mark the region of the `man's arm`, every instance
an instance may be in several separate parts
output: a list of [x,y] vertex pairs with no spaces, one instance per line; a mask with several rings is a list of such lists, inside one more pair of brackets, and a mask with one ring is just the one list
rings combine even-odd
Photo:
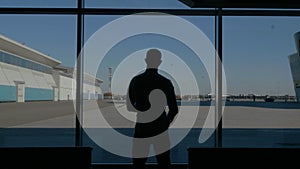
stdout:
[[169,122],[169,126],[172,123],[175,117],[178,113],[178,107],[175,94],[174,88],[171,82],[170,81],[169,90],[169,91],[167,95],[167,102],[169,110],[168,114],[167,115],[168,120]]
[[131,81],[129,86],[127,94],[126,99],[127,110],[130,111],[135,112],[136,110],[134,106],[135,104],[135,100],[133,88],[133,82]]

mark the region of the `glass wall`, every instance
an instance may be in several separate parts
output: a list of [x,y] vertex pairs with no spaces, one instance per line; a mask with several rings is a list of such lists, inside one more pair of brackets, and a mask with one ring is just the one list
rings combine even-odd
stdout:
[[6,52],[0,51],[0,62],[2,62],[10,64],[17,66],[20,66],[25,68],[34,70],[46,73],[51,73],[52,68],[38,63],[36,63],[32,61],[24,59],[14,55],[10,54]]
[[0,147],[22,147],[26,146],[30,147],[41,146],[75,146],[75,120],[73,99],[71,99],[72,83],[72,76],[66,76],[67,70],[71,70],[74,68],[76,56],[76,17],[71,15],[25,15],[5,14],[0,15],[1,29],[1,41],[0,46],[1,50],[0,71],[0,114]]
[[[213,126],[203,126],[207,116],[210,104],[209,98],[212,88],[210,82],[209,75],[204,65],[205,59],[209,59],[214,63],[215,52],[209,53],[202,52],[208,55],[197,56],[194,50],[199,47],[198,43],[209,44],[212,49],[214,49],[215,37],[215,22],[214,17],[204,16],[172,16],[161,13],[157,15],[150,14],[125,16],[115,15],[86,15],[84,18],[85,36],[84,58],[84,68],[85,72],[93,72],[93,67],[95,67],[94,73],[103,81],[101,88],[104,95],[104,100],[98,101],[99,111],[110,125],[106,125],[100,118],[98,121],[98,127],[91,127],[94,122],[86,120],[85,135],[83,142],[83,146],[93,146],[93,154],[92,158],[94,163],[131,163],[132,159],[123,157],[116,152],[108,148],[105,142],[105,137],[110,137],[109,133],[117,132],[127,136],[132,137],[134,132],[134,124],[128,116],[134,116],[134,113],[126,112],[126,96],[130,81],[134,76],[145,71],[146,67],[145,58],[148,49],[153,48],[161,49],[162,55],[162,63],[159,68],[159,73],[170,79],[175,87],[175,93],[178,98],[178,105],[180,105],[180,114],[191,121],[182,120],[178,124],[173,126],[170,132],[171,137],[184,135],[181,142],[173,146],[171,153],[173,163],[187,163],[187,154],[186,147],[193,146],[214,147],[214,141],[213,132],[211,132],[212,136],[203,143],[198,143],[198,139],[202,129],[205,130],[212,130]],[[92,106],[84,102],[84,106],[83,119],[92,119],[90,110]],[[176,36],[182,32],[180,26],[189,25],[184,28],[189,28],[197,34],[196,36],[189,32],[184,32],[183,36]],[[126,138],[123,142],[120,138],[118,139],[111,139],[111,144],[116,140],[122,141],[122,143],[116,143],[117,146],[123,144],[128,148],[131,144],[126,145]],[[151,163],[156,162],[155,158],[151,157],[148,162]],[[199,116],[193,119],[193,113]],[[161,24],[163,20],[170,23]],[[157,20],[161,20],[159,25],[156,24]],[[148,31],[157,28],[156,32]],[[147,26],[151,22],[152,29]],[[93,57],[95,53],[100,57]],[[117,40],[111,43],[111,39]],[[214,71],[214,65],[210,65]],[[171,29],[178,26],[176,30]],[[195,125],[190,126],[189,122]],[[171,34],[172,30],[176,32]],[[204,50],[201,46],[199,49]],[[176,23],[172,23],[174,19]]]
[[224,25],[223,30],[223,58],[227,82],[227,89],[230,96],[230,101],[226,103],[224,114],[223,129],[223,147],[299,147],[300,126],[299,105],[297,101],[289,57],[297,52],[294,34],[299,31],[299,17],[274,17],[268,16],[250,17],[224,17],[223,20]]
[[[1,1],[0,8],[18,8],[13,15],[11,10],[0,14],[1,35],[48,57],[40,56],[40,61],[44,63],[48,58],[51,71],[45,71],[38,61],[27,61],[0,55],[0,147],[47,146],[76,146],[92,146],[92,164],[121,163],[131,164],[132,159],[119,150],[127,151],[133,145],[126,141],[134,135],[135,114],[129,114],[126,110],[126,97],[130,81],[134,76],[144,72],[146,67],[145,57],[149,49],[156,48],[160,50],[163,56],[159,71],[160,74],[168,78],[174,86],[179,113],[170,129],[172,163],[188,164],[187,147],[217,147],[220,138],[223,147],[279,147],[299,148],[300,142],[299,123],[299,100],[300,96],[298,71],[300,62],[299,55],[299,39],[295,36],[299,29],[299,16],[292,17],[292,10],[280,10],[260,9],[259,11],[242,9],[225,9],[222,14],[210,9],[190,9],[178,0],[154,1],[127,0],[84,1],[84,9],[81,14],[77,8],[77,1],[70,0],[55,2],[51,1]],[[217,52],[221,52],[225,75],[221,78],[227,82],[222,94],[226,99],[221,126],[218,131],[219,137],[215,134],[217,123],[214,110],[219,110],[215,106],[222,98],[215,97],[215,89],[220,79],[216,74]],[[2,52],[12,53],[15,49],[0,43]],[[133,14],[143,9],[148,12],[153,9],[158,13],[141,13],[133,15],[124,15],[129,13]],[[82,60],[75,62],[82,43],[84,45],[81,51]],[[74,73],[77,67],[76,62],[82,66],[82,74]],[[156,163],[155,159],[152,155],[147,162]],[[75,105],[80,115],[76,122]],[[45,12],[34,9],[50,7]],[[75,88],[74,80],[82,83]],[[170,11],[173,15],[157,12]],[[20,14],[25,7],[27,14]],[[291,16],[278,16],[286,13]],[[216,46],[223,51],[216,51]],[[81,99],[75,103],[75,99]],[[218,18],[217,13],[222,19]]]
[[122,9],[126,8],[130,9],[191,9],[181,2],[176,0],[166,0],[162,1],[158,0],[141,0],[143,1],[137,0],[100,0],[102,1],[94,0],[87,0],[84,2],[85,7],[88,8],[107,8]]
[[77,6],[77,0],[27,0],[25,1],[21,0],[2,0],[0,5],[2,6],[0,7],[11,7],[30,8],[50,8],[48,7],[55,8],[73,8]]

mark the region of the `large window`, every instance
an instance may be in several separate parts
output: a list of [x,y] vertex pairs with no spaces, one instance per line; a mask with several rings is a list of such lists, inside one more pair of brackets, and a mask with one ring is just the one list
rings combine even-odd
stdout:
[[24,59],[17,56],[15,56],[6,52],[0,51],[0,61],[6,63],[17,66],[20,66],[25,68],[34,70],[46,73],[51,73],[51,67],[50,67],[33,62],[29,60]]
[[[299,127],[299,103],[297,103],[297,99],[291,67],[291,64],[298,62],[299,56],[297,53],[295,35],[299,30],[299,17],[280,17],[262,16],[260,17],[224,17],[223,21],[224,25],[223,58],[227,81],[227,90],[231,100],[227,104],[224,112],[223,131],[223,146],[228,147],[298,147]],[[290,62],[290,55],[297,54],[295,62]],[[295,66],[295,71],[299,70],[299,66]]]
[[29,8],[50,8],[48,7],[55,8],[72,8],[76,7],[77,3],[77,0],[30,0],[26,1],[20,0],[2,0],[1,3],[1,7],[12,7]]
[[100,0],[102,1],[94,0],[87,0],[84,5],[88,8],[111,8],[122,9],[126,8],[137,9],[189,9],[189,7],[188,7],[179,1],[175,0],[166,0],[162,1],[158,0],[141,0],[143,1],[137,0]]
[[[198,138],[205,121],[209,108],[209,96],[211,88],[208,74],[201,59],[205,58],[209,59],[204,56],[199,58],[192,50],[192,46],[183,39],[163,33],[164,30],[172,31],[172,25],[164,24],[154,26],[159,27],[162,32],[156,33],[143,32],[146,28],[137,29],[143,33],[137,33],[125,38],[121,36],[127,33],[131,30],[141,26],[137,21],[134,25],[124,23],[116,24],[120,21],[130,19],[125,16],[115,15],[86,15],[84,18],[84,24],[85,30],[84,34],[85,40],[84,70],[88,72],[94,66],[97,70],[97,76],[104,81],[101,87],[103,94],[112,93],[113,104],[109,98],[98,103],[100,112],[104,115],[110,126],[106,126],[100,119],[97,127],[88,127],[94,122],[84,121],[87,123],[85,129],[89,135],[85,135],[83,142],[83,146],[93,146],[93,154],[92,158],[94,163],[131,163],[131,158],[125,158],[108,151],[102,147],[104,143],[108,133],[115,131],[110,128],[116,129],[120,134],[131,136],[134,131],[134,124],[129,120],[122,116],[122,112],[126,106],[125,101],[129,82],[135,75],[144,71],[146,66],[145,62],[146,52],[148,48],[159,48],[162,52],[162,63],[160,67],[160,73],[165,76],[171,79],[175,87],[175,92],[177,96],[181,98],[180,114],[184,116],[190,116],[196,108],[199,113],[198,118],[191,130],[181,142],[172,148],[172,162],[177,163],[187,163],[187,153],[186,148],[190,146],[195,146],[214,147],[214,137],[209,138],[204,144],[198,144]],[[202,39],[193,39],[193,42],[209,43],[214,49],[215,35],[215,21],[213,16],[178,16],[178,21],[187,21],[203,35]],[[102,45],[105,46],[114,38],[119,38],[116,43],[109,47],[108,51],[101,60],[92,58],[94,52],[102,56]],[[172,128],[172,134],[179,135],[189,130],[188,125],[183,124],[189,121],[182,121],[182,124]],[[150,23],[154,19],[165,17],[166,20],[174,18],[170,16],[147,14],[149,15],[138,16],[132,15],[132,17],[142,17],[142,19],[148,19]],[[115,29],[123,34],[118,36],[114,33],[108,31],[109,36],[105,36],[102,32],[104,28]],[[83,106],[87,108],[83,113],[83,119],[90,119],[89,103],[84,102]],[[147,161],[151,163],[156,162],[154,157]],[[214,130],[209,125],[204,130]],[[90,49],[96,44],[95,50]],[[214,59],[214,52],[210,59]],[[98,137],[93,134],[98,132]],[[195,80],[195,85],[193,84],[192,80]],[[93,40],[97,42],[94,45]],[[95,62],[100,65],[94,65]],[[195,75],[195,79],[191,78]]]
[[[244,8],[214,8],[208,4],[207,8],[190,8],[180,1],[174,0],[79,0],[41,1],[4,0],[0,2],[1,37],[0,46],[0,147],[42,146],[89,146],[93,148],[92,159],[93,164],[122,163],[130,164],[132,159],[110,150],[128,150],[128,144],[121,139],[110,139],[110,136],[119,134],[125,137],[132,137],[134,130],[134,122],[129,119],[135,116],[124,114],[128,85],[132,77],[144,71],[146,50],[156,47],[162,51],[163,59],[159,73],[169,78],[173,84],[180,112],[185,118],[170,128],[171,140],[175,143],[171,150],[172,163],[188,164],[187,147],[282,147],[299,148],[300,142],[299,124],[300,72],[299,42],[300,36],[299,11],[286,9]],[[223,62],[224,74],[220,73],[221,64],[218,59]],[[156,163],[155,157],[150,157],[148,163]],[[101,116],[100,120],[92,115]],[[177,136],[183,136],[179,142]]]
[[74,73],[65,71],[74,68],[76,56],[76,20],[75,16],[67,15],[6,15],[0,15],[1,27],[1,34],[0,87],[0,102],[1,108],[0,123],[1,138],[0,147],[7,147],[40,146],[75,146],[75,116],[72,95],[72,77],[65,75]]

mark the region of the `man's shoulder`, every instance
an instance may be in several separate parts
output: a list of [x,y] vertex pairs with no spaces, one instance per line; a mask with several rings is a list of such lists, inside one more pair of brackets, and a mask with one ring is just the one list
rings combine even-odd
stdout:
[[135,76],[131,79],[131,82],[137,81],[143,77],[143,73],[139,74]]
[[142,78],[144,75],[144,73],[141,73],[137,75],[132,78],[133,80],[136,79]]
[[171,83],[171,80],[164,76],[158,73],[150,75],[149,75],[144,72],[142,73],[137,75],[133,77],[131,81],[136,81],[152,78],[154,78],[160,81],[163,81],[167,83]]
[[164,76],[160,74],[159,75],[160,79],[164,81],[165,83],[172,84],[171,81],[171,80]]
[[159,73],[158,72],[158,76],[162,79],[168,81],[170,81],[170,79]]

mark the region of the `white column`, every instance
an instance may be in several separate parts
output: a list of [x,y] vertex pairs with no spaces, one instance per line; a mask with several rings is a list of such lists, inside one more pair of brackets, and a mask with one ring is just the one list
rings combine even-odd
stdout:
[[16,86],[16,102],[25,102],[25,82],[19,81],[14,81]]

